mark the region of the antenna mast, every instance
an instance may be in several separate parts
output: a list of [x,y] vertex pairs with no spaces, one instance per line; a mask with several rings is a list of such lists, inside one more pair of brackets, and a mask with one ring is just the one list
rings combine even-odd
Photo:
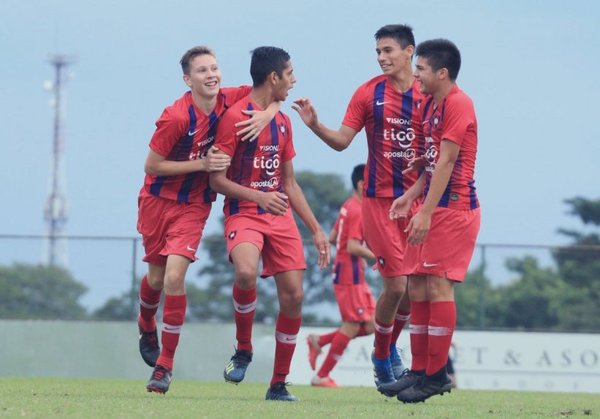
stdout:
[[66,71],[69,64],[73,63],[74,59],[61,54],[54,54],[49,56],[49,61],[55,70],[55,78],[51,88],[53,95],[53,105],[55,112],[53,131],[53,147],[50,183],[49,187],[50,191],[46,204],[44,214],[47,233],[47,246],[45,254],[45,263],[51,266],[59,266],[68,267],[68,252],[66,240],[63,236],[68,218],[68,209],[65,184],[64,149],[64,86],[69,77]]

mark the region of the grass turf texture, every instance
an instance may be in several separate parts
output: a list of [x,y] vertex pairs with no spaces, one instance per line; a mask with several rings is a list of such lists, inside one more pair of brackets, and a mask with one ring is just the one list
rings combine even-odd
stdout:
[[296,403],[264,401],[267,385],[242,383],[238,386],[222,383],[183,381],[173,381],[167,395],[145,392],[145,381],[119,380],[32,378],[1,377],[0,382],[0,417],[43,417],[122,418],[137,417],[204,418],[349,418],[357,417],[374,418],[386,417],[445,418],[477,418],[600,417],[600,398],[599,394],[455,390],[443,396],[435,396],[425,402],[413,405],[403,404],[394,399],[381,396],[374,388],[360,387],[349,387],[330,389],[298,385],[288,386],[289,391],[302,400]]

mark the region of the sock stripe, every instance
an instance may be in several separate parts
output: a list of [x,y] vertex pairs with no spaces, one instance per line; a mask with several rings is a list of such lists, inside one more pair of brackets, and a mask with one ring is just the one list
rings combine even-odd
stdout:
[[157,304],[151,304],[146,302],[140,298],[139,300],[139,304],[143,307],[147,309],[155,309],[159,307],[160,303],[160,302],[155,303]]
[[276,335],[275,333],[276,339],[277,341],[286,344],[291,344],[295,345],[297,340],[297,335],[295,334],[287,334],[282,332],[278,330],[276,330]]
[[410,324],[409,329],[411,334],[419,335],[420,334],[428,334],[431,327],[427,325],[420,325]]
[[376,331],[383,334],[391,334],[393,331],[394,326],[392,325],[388,327],[383,326],[375,322],[375,324],[374,326]]
[[410,314],[406,315],[396,313],[395,319],[399,321],[403,321],[405,322],[409,320],[410,318]]
[[255,311],[257,303],[257,302],[256,298],[253,302],[246,304],[241,304],[234,300],[233,299],[234,310],[239,313],[244,314],[249,313]]
[[164,332],[174,334],[179,334],[181,333],[182,325],[171,325],[163,322],[162,328],[162,332]]
[[453,333],[453,329],[447,327],[443,327],[433,326],[430,325],[428,328],[428,334],[434,336],[443,336],[452,335]]

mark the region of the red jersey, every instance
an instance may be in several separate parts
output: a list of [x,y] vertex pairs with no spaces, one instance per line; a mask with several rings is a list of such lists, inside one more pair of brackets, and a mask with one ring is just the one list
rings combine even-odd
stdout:
[[422,103],[422,116],[425,139],[425,155],[427,159],[426,172],[426,182],[424,192],[425,196],[429,189],[432,174],[439,157],[440,144],[442,140],[448,140],[458,145],[460,150],[447,186],[438,204],[439,207],[465,210],[478,208],[479,204],[474,183],[474,172],[477,148],[477,122],[472,100],[455,84],[452,89],[439,106],[436,107],[431,96]]
[[359,132],[364,126],[368,143],[368,158],[365,169],[363,194],[368,197],[379,197],[394,198],[402,195],[416,181],[417,173],[412,171],[407,174],[401,174],[412,159],[421,154],[422,140],[422,125],[418,108],[423,96],[415,83],[408,91],[401,93],[394,88],[386,75],[379,75],[357,88],[348,106],[343,124]]
[[[187,92],[171,105],[164,109],[156,124],[156,128],[149,145],[153,151],[171,161],[183,161],[204,158],[214,142],[217,123],[225,110],[250,92],[251,86],[243,86],[236,88],[220,88],[215,109],[208,116],[197,108],[193,101],[191,92]],[[213,202],[217,195],[210,189],[208,181],[208,172],[200,171],[181,175],[169,176],[158,176],[146,175],[143,188],[152,195],[180,202]]]
[[[265,128],[253,142],[247,141],[242,142],[236,133],[235,123],[248,118],[240,110],[263,110],[248,96],[231,107],[223,116],[217,131],[215,145],[222,151],[232,157],[231,165],[227,173],[227,178],[240,185],[257,190],[268,192],[278,191],[284,193],[280,167],[282,163],[291,160],[295,155],[292,139],[291,123],[288,116],[279,111],[270,123],[270,126]],[[226,197],[224,204],[224,214],[228,216],[242,213],[251,214],[263,214],[267,212],[253,201],[243,201]]]
[[363,258],[351,254],[347,252],[347,244],[350,239],[355,239],[363,243],[363,237],[361,217],[361,202],[354,196],[350,196],[341,207],[334,227],[337,232],[336,243],[336,254],[334,264],[336,270],[342,269],[347,270],[351,269],[353,275],[341,275],[338,271],[334,277],[334,284],[349,285],[363,283],[365,282],[364,276],[365,262]]

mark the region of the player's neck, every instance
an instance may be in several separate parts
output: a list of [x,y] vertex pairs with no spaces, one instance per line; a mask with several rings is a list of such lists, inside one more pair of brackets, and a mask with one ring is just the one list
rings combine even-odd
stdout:
[[267,109],[268,106],[275,101],[272,91],[267,87],[260,86],[256,87],[253,87],[250,93],[250,97],[255,104],[256,104],[263,110]]
[[438,89],[434,92],[432,94],[433,100],[436,107],[440,105],[444,99],[450,92],[454,86],[455,84],[453,81],[452,83],[448,83],[443,85]]
[[198,109],[204,113],[204,114],[208,115],[215,109],[217,101],[218,95],[212,97],[208,97],[202,96],[196,92],[192,91],[192,96],[194,103]]
[[393,85],[396,90],[402,93],[408,91],[412,87],[414,79],[413,73],[411,67],[408,67],[397,73],[390,75],[389,78]]
[[354,197],[358,199],[360,201],[362,201],[362,191],[359,189],[355,189],[353,192]]

